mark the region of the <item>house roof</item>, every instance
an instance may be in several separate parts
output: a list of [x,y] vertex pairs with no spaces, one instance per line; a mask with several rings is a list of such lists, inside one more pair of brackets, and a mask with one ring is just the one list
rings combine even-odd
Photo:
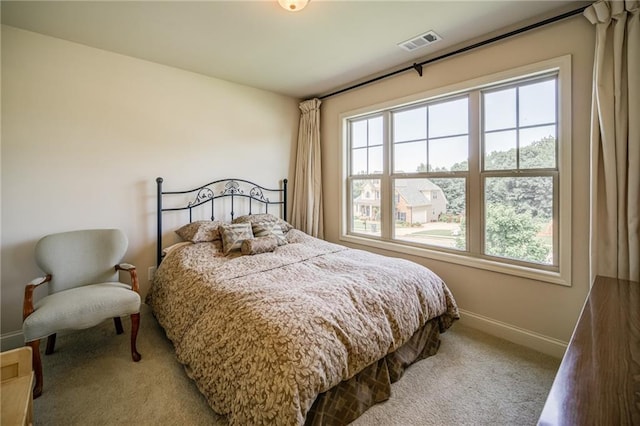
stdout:
[[[441,188],[428,179],[397,179],[395,188],[396,190],[409,206],[415,207],[432,205],[431,199],[426,196],[424,192],[431,191],[439,191],[444,198],[444,194]],[[353,200],[359,204],[378,205],[381,203],[378,199],[363,199],[362,194],[361,194]],[[367,184],[375,189],[376,185]]]
[[436,185],[428,179],[398,179],[396,183],[395,189],[405,201],[409,205],[414,207],[431,205],[433,201],[425,195],[425,191],[438,191],[444,195],[440,187]]

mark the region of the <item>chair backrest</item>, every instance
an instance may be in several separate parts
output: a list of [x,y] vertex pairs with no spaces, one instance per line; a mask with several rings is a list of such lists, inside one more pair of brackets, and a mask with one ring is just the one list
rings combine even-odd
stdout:
[[118,274],[113,267],[122,260],[127,249],[128,243],[127,236],[119,229],[92,229],[66,232],[49,235],[42,238],[37,244],[35,250],[35,259],[40,268],[46,273],[52,275],[52,279],[48,286],[50,294],[71,288],[103,282],[113,282],[118,281]]

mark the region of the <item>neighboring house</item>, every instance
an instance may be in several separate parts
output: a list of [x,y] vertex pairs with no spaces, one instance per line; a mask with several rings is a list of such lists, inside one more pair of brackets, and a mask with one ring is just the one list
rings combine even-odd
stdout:
[[[410,223],[424,223],[437,221],[440,215],[446,211],[447,201],[442,189],[427,179],[402,179],[396,181],[394,195],[396,201],[395,206],[395,220]],[[379,181],[365,183],[362,188],[361,193],[355,198],[353,207],[354,215],[371,220],[379,220],[380,202],[380,194]]]
[[365,218],[369,220],[379,220],[380,202],[380,188],[379,181],[373,182],[367,181],[363,186],[360,194],[354,200],[354,204],[353,209],[354,215],[364,219]]

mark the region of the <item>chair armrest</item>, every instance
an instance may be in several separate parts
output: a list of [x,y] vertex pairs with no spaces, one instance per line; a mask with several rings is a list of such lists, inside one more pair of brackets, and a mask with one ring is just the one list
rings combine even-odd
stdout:
[[115,266],[115,270],[118,271],[122,270],[130,273],[132,290],[139,293],[139,287],[136,268],[134,265],[126,263],[120,263]]
[[23,320],[27,318],[34,311],[33,300],[33,295],[34,289],[40,285],[45,283],[51,281],[51,275],[47,274],[46,276],[37,278],[33,280],[28,284],[26,285],[23,306]]
[[133,265],[128,263],[121,263],[117,265],[116,266],[116,270],[121,270],[128,271],[132,269],[136,269],[137,268]]

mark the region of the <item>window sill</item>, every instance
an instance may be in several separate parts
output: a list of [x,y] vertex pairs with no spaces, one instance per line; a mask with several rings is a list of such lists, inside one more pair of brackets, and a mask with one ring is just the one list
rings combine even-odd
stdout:
[[517,265],[464,255],[405,245],[395,242],[366,238],[353,235],[341,235],[340,241],[411,255],[451,263],[468,267],[490,271],[565,286],[571,286],[570,280],[563,277],[561,273],[553,271],[549,271]]

